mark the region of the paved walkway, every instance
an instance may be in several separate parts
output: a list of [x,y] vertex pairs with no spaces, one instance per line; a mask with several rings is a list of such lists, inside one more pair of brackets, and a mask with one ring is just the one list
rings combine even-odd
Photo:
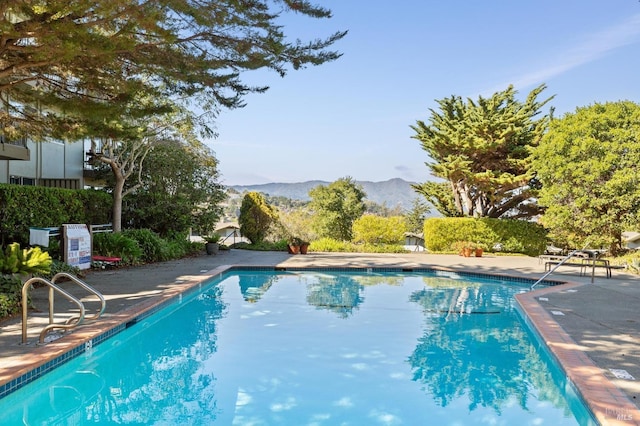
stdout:
[[[34,304],[42,312],[29,315],[28,345],[21,345],[21,320],[17,318],[0,323],[0,385],[67,351],[70,346],[89,339],[101,330],[122,322],[157,303],[182,291],[187,284],[201,281],[227,265],[251,265],[284,267],[399,267],[403,268],[436,267],[450,270],[538,278],[544,273],[544,267],[537,259],[520,256],[485,256],[481,258],[415,253],[389,255],[326,253],[293,256],[279,252],[258,252],[234,250],[215,256],[203,256],[138,267],[88,272],[85,281],[103,294],[107,300],[107,308],[102,320],[82,326],[60,340],[40,346],[35,344],[40,328],[46,324],[47,291],[39,288],[33,291]],[[603,270],[597,271],[594,283],[590,283],[590,277],[579,277],[573,269],[553,273],[553,279],[573,282],[560,287],[539,289],[519,296],[519,301],[586,400],[602,424],[640,425],[640,311],[640,278],[614,270],[612,279],[605,279]],[[96,308],[92,298],[80,293],[89,310]],[[65,301],[57,297],[56,310],[64,311]],[[636,380],[624,378],[623,371]]]

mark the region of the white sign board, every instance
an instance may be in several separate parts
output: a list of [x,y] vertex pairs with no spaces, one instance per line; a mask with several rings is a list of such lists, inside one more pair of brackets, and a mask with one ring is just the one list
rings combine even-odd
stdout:
[[91,268],[91,236],[87,226],[84,224],[63,224],[63,233],[64,259],[66,263],[72,266],[77,267],[82,270]]

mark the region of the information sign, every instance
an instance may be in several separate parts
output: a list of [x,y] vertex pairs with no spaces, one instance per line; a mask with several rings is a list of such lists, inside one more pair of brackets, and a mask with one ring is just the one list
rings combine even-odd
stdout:
[[91,268],[91,254],[92,250],[91,245],[91,236],[87,226],[84,224],[63,224],[64,261],[69,265],[77,267],[82,270]]

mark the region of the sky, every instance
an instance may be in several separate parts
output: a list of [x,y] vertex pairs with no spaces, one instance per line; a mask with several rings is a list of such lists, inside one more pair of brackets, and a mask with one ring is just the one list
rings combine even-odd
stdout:
[[534,88],[543,83],[548,86],[538,99],[556,96],[550,103],[557,118],[591,104],[628,100],[640,103],[640,2],[636,0],[410,0],[314,0],[333,11],[333,18],[320,20],[293,15],[283,17],[284,32],[293,39],[310,40],[326,36],[336,31],[349,30],[347,36],[332,47],[344,55],[334,62],[290,72],[283,78],[274,72],[257,71],[244,75],[245,83],[270,86],[266,93],[248,95],[245,108],[221,112],[215,124],[218,136],[208,142],[219,162],[220,180],[224,185],[248,185],[275,182],[332,181],[348,176],[360,181],[382,181],[395,178],[416,182],[433,180],[425,163],[429,161],[410,127],[419,120],[428,121],[431,108],[438,109],[436,100],[455,95],[473,99],[490,96],[513,85],[522,100]]

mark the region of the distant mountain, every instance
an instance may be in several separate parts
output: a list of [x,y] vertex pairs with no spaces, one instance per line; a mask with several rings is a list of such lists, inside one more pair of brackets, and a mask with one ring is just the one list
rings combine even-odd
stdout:
[[[364,181],[357,181],[362,187],[366,195],[366,199],[391,208],[400,205],[405,209],[410,209],[412,205],[412,200],[418,196],[411,187],[412,183],[399,178],[395,178],[390,180],[378,182]],[[307,201],[310,199],[308,194],[309,190],[319,185],[329,185],[331,182],[316,180],[297,183],[272,183],[253,185],[236,185],[230,187],[239,192],[250,191],[260,192],[272,196],[280,196],[295,200],[300,200]]]

